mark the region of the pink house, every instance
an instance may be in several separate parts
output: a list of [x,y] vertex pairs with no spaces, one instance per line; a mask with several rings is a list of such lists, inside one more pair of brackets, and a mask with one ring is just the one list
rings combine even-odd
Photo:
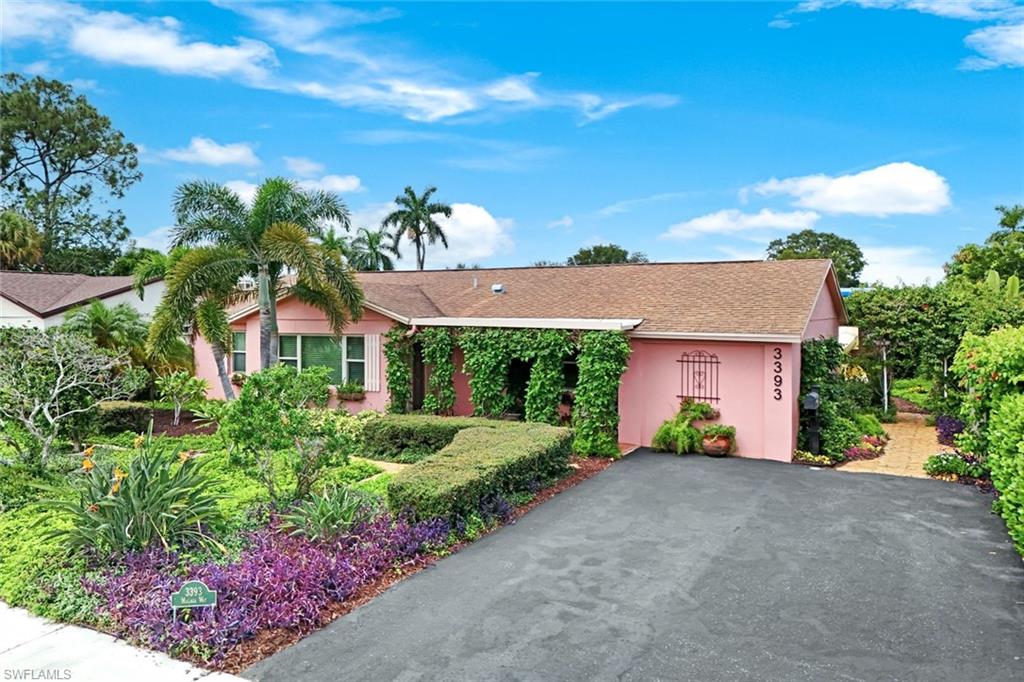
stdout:
[[[279,301],[280,361],[298,366],[324,364],[332,368],[338,381],[357,381],[365,387],[365,400],[343,404],[350,411],[385,409],[388,401],[382,335],[397,323],[415,329],[432,326],[596,330],[621,330],[630,338],[631,356],[619,388],[620,442],[647,446],[660,423],[673,416],[684,396],[712,403],[721,412],[720,422],[736,426],[738,456],[789,461],[796,446],[801,341],[835,336],[847,319],[834,270],[828,260],[631,264],[620,265],[358,273],[367,300],[361,320],[348,325],[341,340],[333,338],[322,313],[288,296]],[[229,360],[229,371],[245,372],[259,369],[258,311],[252,306],[236,310],[231,318],[236,347]],[[196,348],[197,375],[209,381],[211,398],[223,398],[207,343],[199,338]],[[472,414],[473,408],[460,354],[456,353],[456,414]],[[430,369],[414,361],[413,406],[422,401],[425,378]],[[571,357],[566,360],[566,375],[570,390],[574,371]]]

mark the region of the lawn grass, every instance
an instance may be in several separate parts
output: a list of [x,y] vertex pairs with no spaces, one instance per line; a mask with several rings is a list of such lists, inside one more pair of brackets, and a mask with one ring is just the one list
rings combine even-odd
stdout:
[[922,408],[926,408],[931,393],[933,389],[934,383],[931,379],[920,377],[895,379],[890,390],[892,396],[906,400]]

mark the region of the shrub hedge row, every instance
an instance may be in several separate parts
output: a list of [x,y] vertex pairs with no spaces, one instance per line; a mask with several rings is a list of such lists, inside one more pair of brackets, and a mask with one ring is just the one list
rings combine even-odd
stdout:
[[1000,494],[993,507],[1005,520],[1009,532],[1019,552],[1024,555],[1024,394],[1003,396],[991,414],[988,430],[989,452],[985,462],[990,466],[992,482]]
[[[572,450],[572,432],[568,429],[537,423],[513,423],[501,422],[502,426],[472,426],[458,430],[449,444],[438,452],[394,476],[387,488],[389,505],[395,510],[408,511],[417,518],[445,517],[450,519],[467,515],[478,509],[483,499],[492,496],[505,496],[538,486],[566,473]],[[457,424],[449,424],[445,428],[454,428]]]
[[97,430],[103,434],[115,434],[127,431],[137,433],[144,432],[153,416],[153,412],[149,405],[143,402],[121,401],[112,401],[100,404],[97,425]]
[[440,418],[429,415],[403,415],[395,414],[367,422],[363,432],[365,457],[372,459],[405,463],[415,463],[440,451],[451,443],[459,431],[470,427],[481,426],[496,428],[518,427],[518,422],[512,422],[471,417],[454,417]]

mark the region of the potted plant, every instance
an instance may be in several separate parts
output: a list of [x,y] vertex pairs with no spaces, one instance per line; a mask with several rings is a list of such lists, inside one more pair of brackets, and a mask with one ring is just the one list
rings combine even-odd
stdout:
[[233,385],[240,387],[244,385],[246,378],[246,373],[242,372],[235,372],[230,375],[230,380]]
[[366,397],[365,390],[361,382],[355,381],[348,381],[336,387],[336,392],[339,400],[348,401],[363,401]]
[[735,427],[721,424],[711,424],[704,427],[702,434],[702,445],[704,453],[710,456],[719,457],[723,457],[732,452],[735,444]]

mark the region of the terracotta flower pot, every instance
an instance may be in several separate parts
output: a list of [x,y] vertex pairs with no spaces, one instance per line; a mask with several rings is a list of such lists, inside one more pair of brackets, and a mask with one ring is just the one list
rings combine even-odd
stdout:
[[731,439],[725,436],[705,436],[702,441],[703,450],[706,455],[716,457],[723,457],[729,454],[732,447],[732,443]]
[[337,394],[339,400],[346,401],[361,401],[365,400],[366,396],[365,392],[342,392]]

